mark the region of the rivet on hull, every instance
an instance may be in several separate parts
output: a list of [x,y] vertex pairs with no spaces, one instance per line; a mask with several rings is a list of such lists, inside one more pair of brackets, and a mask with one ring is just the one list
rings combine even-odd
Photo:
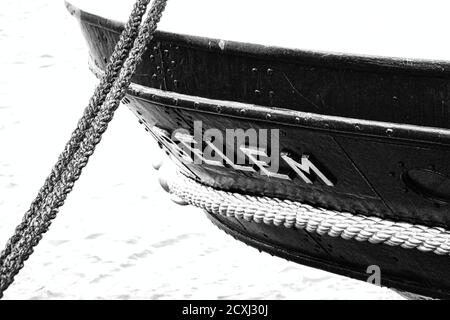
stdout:
[[388,136],[392,136],[394,132],[394,130],[390,128],[386,130],[386,133]]

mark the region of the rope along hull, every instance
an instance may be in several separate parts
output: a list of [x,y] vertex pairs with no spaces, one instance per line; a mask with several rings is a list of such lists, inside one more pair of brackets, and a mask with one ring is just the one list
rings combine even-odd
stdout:
[[448,275],[447,269],[450,250],[450,233],[446,230],[394,222],[380,219],[316,208],[298,202],[249,196],[217,190],[200,184],[179,174],[164,174],[164,178],[167,184],[169,192],[189,204],[205,210],[209,219],[217,226],[240,241],[266,252],[286,259],[364,281],[368,279],[367,267],[373,265],[379,266],[383,273],[380,285],[430,297],[450,299],[449,290],[442,285]]

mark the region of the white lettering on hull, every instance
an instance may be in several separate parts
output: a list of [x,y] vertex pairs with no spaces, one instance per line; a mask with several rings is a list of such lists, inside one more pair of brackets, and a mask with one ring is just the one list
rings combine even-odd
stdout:
[[[157,127],[153,127],[152,131],[154,135],[161,143],[166,148],[182,162],[186,164],[206,164],[211,166],[222,167],[228,166],[237,171],[241,171],[251,173],[258,173],[267,177],[286,180],[292,180],[291,176],[295,174],[299,179],[308,184],[313,184],[318,181],[327,186],[332,187],[336,184],[315,164],[312,157],[308,154],[304,154],[299,157],[295,157],[288,152],[279,152],[278,130],[274,133],[271,132],[271,156],[268,155],[266,148],[256,147],[248,144],[248,140],[257,144],[258,140],[246,139],[236,139],[240,144],[236,150],[241,152],[244,158],[237,156],[235,161],[234,145],[233,148],[233,153],[230,153],[228,148],[224,153],[223,146],[230,146],[219,136],[221,132],[218,130],[213,133],[206,131],[201,141],[197,141],[194,136],[190,135],[188,131],[183,129],[175,131],[172,139],[168,132]],[[291,174],[279,173],[279,157],[289,167]],[[234,144],[236,135],[232,135],[227,128],[227,137],[232,137]],[[239,133],[245,134],[243,130],[239,128]],[[206,148],[202,151],[203,144]],[[245,159],[249,160],[247,165]],[[267,138],[267,129],[265,135]]]

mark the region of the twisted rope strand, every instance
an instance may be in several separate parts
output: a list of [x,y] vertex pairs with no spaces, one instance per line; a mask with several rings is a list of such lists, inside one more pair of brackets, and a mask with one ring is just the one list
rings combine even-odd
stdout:
[[22,221],[16,228],[16,232],[14,236],[10,238],[0,256],[0,264],[11,251],[12,247],[18,240],[28,225],[28,223],[42,205],[43,199],[52,191],[55,184],[60,178],[61,172],[65,170],[69,161],[73,158],[74,154],[78,149],[87,129],[91,126],[92,121],[101,106],[104,102],[114,82],[117,78],[125,60],[128,56],[132,46],[138,34],[138,30],[147,7],[150,0],[138,0],[134,5],[128,21],[121,35],[104,73],[92,96],[82,117],[78,122],[77,126],[55,165],[52,169],[50,174],[46,179],[44,184],[41,188],[29,209],[24,216]]
[[235,218],[270,225],[292,228],[303,229],[308,232],[335,237],[340,237],[346,240],[366,241],[375,244],[383,244],[391,246],[399,246],[406,249],[415,249],[425,252],[432,252],[439,255],[450,255],[450,231],[437,227],[429,227],[401,222],[396,222],[380,218],[342,212],[315,207],[299,202],[274,198],[250,196],[218,190],[203,185],[178,173],[177,175],[166,180],[171,193],[190,204],[203,209],[212,214]]
[[24,263],[33,252],[33,247],[37,245],[57,214],[81,173],[95,149],[113,116],[116,109],[126,93],[137,65],[140,61],[148,43],[151,39],[158,23],[165,8],[167,0],[154,0],[144,23],[139,27],[139,31],[132,48],[121,69],[118,76],[111,89],[107,94],[104,102],[88,126],[82,127],[83,137],[73,156],[69,159],[63,160],[68,164],[59,174],[59,179],[55,179],[52,190],[42,199],[42,206],[37,209],[34,215],[29,216],[24,229],[20,229],[20,233],[13,236],[12,246],[0,264],[0,297],[13,281],[15,276],[23,267]]

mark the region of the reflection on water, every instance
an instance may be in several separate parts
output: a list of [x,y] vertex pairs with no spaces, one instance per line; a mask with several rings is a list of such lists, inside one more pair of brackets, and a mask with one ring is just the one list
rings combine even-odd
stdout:
[[[110,128],[79,182],[47,234],[5,297],[33,299],[104,298],[122,299],[139,298],[149,299],[206,298],[260,299],[363,298],[383,299],[400,297],[391,291],[305,267],[263,254],[234,240],[220,231],[207,220],[202,212],[192,208],[179,207],[171,203],[160,187],[149,164],[156,147],[128,110],[120,108]],[[4,244],[30,203],[66,141],[93,89],[96,80],[88,73],[86,48],[75,21],[65,12],[62,1],[48,0],[2,0],[0,22],[0,245]]]

